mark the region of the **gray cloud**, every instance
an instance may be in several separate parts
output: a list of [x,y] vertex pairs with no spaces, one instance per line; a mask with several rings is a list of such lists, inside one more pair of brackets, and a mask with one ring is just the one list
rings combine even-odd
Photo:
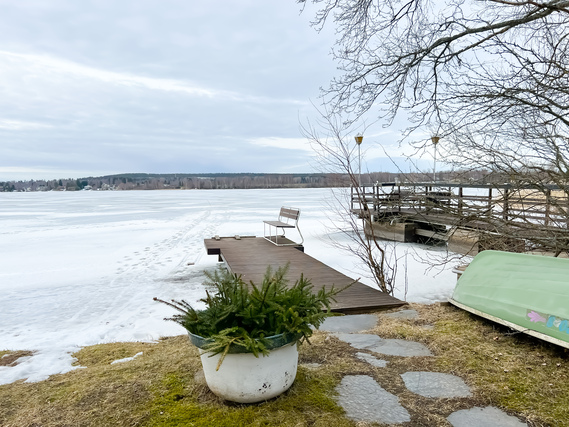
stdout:
[[0,48],[0,179],[48,178],[128,172],[290,172],[310,170],[310,154],[302,144],[298,120],[314,114],[311,100],[317,100],[319,86],[325,86],[336,70],[329,54],[334,38],[330,31],[318,33],[309,27],[310,13],[299,15],[299,7],[293,2],[242,1],[192,2],[178,0],[154,1],[23,0],[18,2],[0,0],[0,26],[3,30]]

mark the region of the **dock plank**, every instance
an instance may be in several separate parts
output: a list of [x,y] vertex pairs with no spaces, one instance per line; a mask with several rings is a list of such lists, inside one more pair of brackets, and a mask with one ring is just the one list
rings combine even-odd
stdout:
[[[287,277],[291,286],[303,273],[306,278],[310,279],[315,290],[325,288],[346,286],[355,280],[310,256],[293,246],[277,246],[260,237],[244,237],[237,239],[230,237],[225,237],[218,239],[204,239],[208,255],[219,255],[231,271],[242,276],[244,281],[257,283],[261,282],[268,266],[274,270],[289,263],[289,269]],[[406,303],[387,294],[358,282],[336,296],[337,302],[332,305],[332,310],[339,312],[365,312],[402,306]]]

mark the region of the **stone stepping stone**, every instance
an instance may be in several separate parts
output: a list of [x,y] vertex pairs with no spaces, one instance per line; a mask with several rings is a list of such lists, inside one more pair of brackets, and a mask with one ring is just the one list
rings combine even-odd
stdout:
[[383,368],[387,366],[388,362],[384,360],[379,359],[367,353],[358,352],[356,355],[357,358],[372,365],[376,367]]
[[433,372],[422,372],[408,372],[401,375],[407,389],[421,396],[432,398],[459,398],[472,396],[469,386],[459,377],[450,374]]
[[348,343],[353,347],[357,349],[364,349],[381,354],[406,357],[417,356],[433,356],[429,349],[422,344],[417,342],[398,339],[383,339],[376,335],[368,334],[356,334],[340,333],[335,335],[341,340]]
[[374,328],[377,324],[378,319],[377,316],[369,314],[362,314],[358,315],[350,315],[329,317],[320,325],[319,330],[324,331],[338,333],[353,333],[368,330]]
[[477,407],[474,408],[462,410],[452,413],[447,419],[453,427],[478,427],[482,426],[503,427],[527,427],[526,423],[521,422],[518,418],[511,416],[497,408],[493,407],[489,407],[481,408]]
[[391,313],[383,314],[383,316],[391,318],[402,319],[418,319],[418,312],[415,310],[411,309],[407,309]]
[[400,405],[398,397],[388,392],[379,385],[372,377],[365,375],[354,375],[344,377],[336,389],[339,395],[337,399],[338,404],[345,410],[347,418],[356,421],[374,422],[387,424],[391,424],[409,422],[411,419],[410,415],[404,407]]

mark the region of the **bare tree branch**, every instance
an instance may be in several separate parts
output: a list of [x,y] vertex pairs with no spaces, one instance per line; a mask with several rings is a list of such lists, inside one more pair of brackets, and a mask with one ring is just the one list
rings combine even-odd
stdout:
[[[348,244],[335,242],[336,246],[357,256],[371,274],[372,278],[381,291],[392,295],[394,291],[397,265],[395,251],[388,252],[385,247],[387,243],[377,239],[371,226],[372,219],[369,211],[355,215],[351,208],[352,197],[359,201],[359,205],[367,207],[363,190],[358,180],[359,176],[354,167],[355,160],[354,145],[347,142],[353,139],[353,135],[349,135],[349,128],[344,127],[337,116],[321,113],[321,119],[317,126],[308,122],[302,126],[302,132],[310,142],[317,155],[320,167],[327,173],[340,173],[348,177],[351,189],[355,194],[346,194],[344,189],[338,189],[335,193],[335,203],[330,204],[331,214],[331,222],[335,227],[334,231],[340,233],[347,238]],[[322,137],[320,130],[325,133]]]

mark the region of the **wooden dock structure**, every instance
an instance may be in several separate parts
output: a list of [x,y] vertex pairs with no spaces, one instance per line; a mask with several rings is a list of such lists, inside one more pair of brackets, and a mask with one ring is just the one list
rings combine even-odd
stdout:
[[569,232],[568,228],[569,202],[566,192],[554,185],[529,186],[514,188],[508,184],[476,184],[432,182],[428,183],[398,183],[379,183],[352,188],[351,209],[354,214],[371,218],[367,227],[373,227],[373,234],[379,238],[408,242],[447,243],[451,251],[474,255],[483,249],[493,249],[520,252],[532,250],[569,252]]
[[310,256],[305,254],[303,246],[276,246],[262,237],[248,236],[237,236],[205,239],[204,242],[208,255],[217,255],[233,273],[240,275],[245,282],[260,283],[269,265],[274,270],[289,263],[289,269],[286,277],[292,286],[302,273],[305,278],[310,279],[315,290],[332,287],[341,288],[353,283],[350,287],[336,296],[336,303],[332,303],[332,311],[346,313],[361,313],[403,306],[407,303],[400,300],[378,290],[372,288],[354,280]]

